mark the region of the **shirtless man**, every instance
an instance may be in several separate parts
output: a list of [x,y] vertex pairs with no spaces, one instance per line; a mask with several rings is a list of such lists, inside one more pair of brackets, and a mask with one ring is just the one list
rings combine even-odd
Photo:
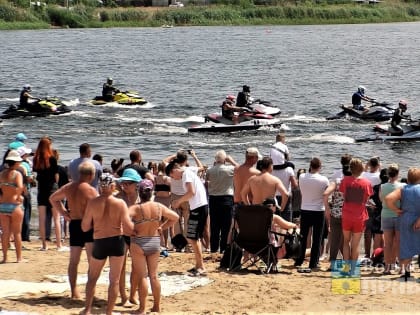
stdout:
[[114,197],[113,192],[116,186],[114,178],[108,174],[102,174],[100,181],[100,195],[89,201],[85,215],[82,221],[82,230],[87,231],[93,228],[93,236],[94,240],[93,245],[92,256],[89,262],[88,279],[86,286],[86,297],[85,308],[81,314],[91,314],[91,310],[97,281],[100,275],[108,257],[110,266],[109,277],[108,300],[106,311],[107,315],[112,314],[113,309],[118,295],[120,275],[124,260],[125,246],[123,235],[123,231],[129,235],[133,232],[134,226],[129,217],[128,208],[124,200]]
[[[80,295],[77,289],[77,281],[78,267],[83,247],[85,247],[88,261],[90,260],[92,254],[93,238],[93,229],[83,233],[81,226],[81,222],[86,211],[86,207],[89,200],[95,198],[98,194],[95,188],[90,185],[93,180],[95,175],[95,166],[91,163],[87,161],[80,164],[78,169],[79,173],[79,180],[75,182],[71,182],[63,186],[49,197],[50,202],[53,208],[60,212],[64,217],[66,221],[70,221],[69,225],[70,239],[70,258],[68,268],[68,276],[71,289],[71,298],[75,299],[79,299]],[[64,198],[67,200],[69,210],[66,209],[63,203]]]
[[282,198],[280,209],[284,210],[286,206],[288,198],[288,193],[280,179],[272,175],[271,173],[273,169],[273,163],[271,157],[264,157],[261,162],[261,173],[250,178],[248,180],[241,192],[241,197],[243,202],[248,205],[253,204],[261,204],[268,198],[274,198],[277,191],[281,193]]
[[244,201],[242,200],[241,192],[250,177],[260,174],[260,171],[255,168],[255,164],[256,164],[260,156],[258,149],[254,147],[251,147],[246,150],[245,162],[241,165],[235,169],[233,177],[234,191],[234,203],[236,206]]

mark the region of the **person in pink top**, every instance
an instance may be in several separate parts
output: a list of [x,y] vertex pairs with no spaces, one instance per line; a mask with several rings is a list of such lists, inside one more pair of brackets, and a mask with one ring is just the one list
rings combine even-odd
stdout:
[[343,247],[343,258],[347,263],[344,264],[342,272],[345,274],[354,274],[356,264],[359,254],[359,245],[362,234],[364,232],[366,220],[368,219],[368,214],[366,208],[366,202],[373,193],[372,184],[366,179],[361,177],[364,167],[362,161],[356,158],[352,158],[350,162],[350,170],[353,176],[345,176],[341,182],[339,190],[343,193],[344,201],[342,211],[342,220],[343,238],[344,242]]

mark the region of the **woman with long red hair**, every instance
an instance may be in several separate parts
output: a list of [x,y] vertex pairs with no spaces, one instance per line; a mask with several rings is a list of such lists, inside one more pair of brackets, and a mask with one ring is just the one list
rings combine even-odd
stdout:
[[[39,229],[42,246],[40,250],[45,251],[48,249],[46,242],[46,217],[47,207],[51,207],[49,200],[50,195],[56,190],[58,189],[58,183],[59,177],[57,160],[54,155],[52,147],[52,140],[46,136],[40,139],[39,143],[34,155],[33,162],[33,170],[37,173],[38,189],[37,197],[39,217]],[[60,216],[58,212],[52,209],[55,228],[57,250],[61,251],[66,248],[61,246],[61,233]]]

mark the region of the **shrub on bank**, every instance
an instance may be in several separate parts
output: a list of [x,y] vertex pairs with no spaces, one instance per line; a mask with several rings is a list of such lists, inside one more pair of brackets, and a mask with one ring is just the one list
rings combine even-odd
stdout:
[[55,6],[49,6],[46,10],[47,17],[52,25],[57,26],[75,28],[82,28],[87,26],[92,19],[93,13],[93,8],[80,5],[81,6],[76,6],[69,9],[63,7]]
[[27,10],[13,6],[9,2],[0,0],[0,20],[2,20],[6,22],[36,22],[37,18],[31,14]]
[[112,21],[120,22],[123,21],[131,21],[136,22],[143,21],[147,19],[148,19],[149,15],[147,12],[132,8],[124,9],[119,9],[109,9],[105,10],[105,9],[99,11],[98,15],[101,22]]

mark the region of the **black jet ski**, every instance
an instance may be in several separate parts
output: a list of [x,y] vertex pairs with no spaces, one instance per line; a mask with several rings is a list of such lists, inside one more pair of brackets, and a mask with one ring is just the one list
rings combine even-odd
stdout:
[[357,142],[380,141],[420,141],[420,120],[416,121],[412,121],[408,123],[401,126],[403,130],[403,135],[399,134],[398,131],[389,125],[376,124],[373,130],[378,133],[374,135],[370,135],[363,137],[354,139]]
[[59,99],[54,97],[48,97],[50,98],[41,99],[30,103],[30,109],[19,109],[19,107],[15,105],[10,105],[0,116],[1,119],[7,119],[19,117],[43,117],[51,115],[58,115],[66,113],[71,112],[71,109]]
[[113,100],[110,102],[105,101],[102,96],[96,96],[93,100],[89,101],[94,105],[102,105],[106,104],[117,103],[121,105],[143,105],[147,103],[147,101],[136,92],[130,91],[123,91],[125,92],[120,92],[116,93],[113,97]]
[[327,117],[326,119],[329,120],[348,118],[354,118],[365,121],[377,121],[375,122],[387,121],[391,119],[396,108],[391,106],[388,102],[374,102],[371,106],[365,108],[369,110],[358,110],[354,109],[352,105],[340,105],[342,111],[332,116]]
[[205,124],[195,125],[188,128],[188,132],[229,132],[243,130],[256,130],[262,127],[280,127],[282,123],[280,119],[272,117],[271,115],[251,113],[246,113],[239,115],[237,123],[233,121],[223,117],[219,114],[215,113],[216,114],[210,114],[205,116]]

